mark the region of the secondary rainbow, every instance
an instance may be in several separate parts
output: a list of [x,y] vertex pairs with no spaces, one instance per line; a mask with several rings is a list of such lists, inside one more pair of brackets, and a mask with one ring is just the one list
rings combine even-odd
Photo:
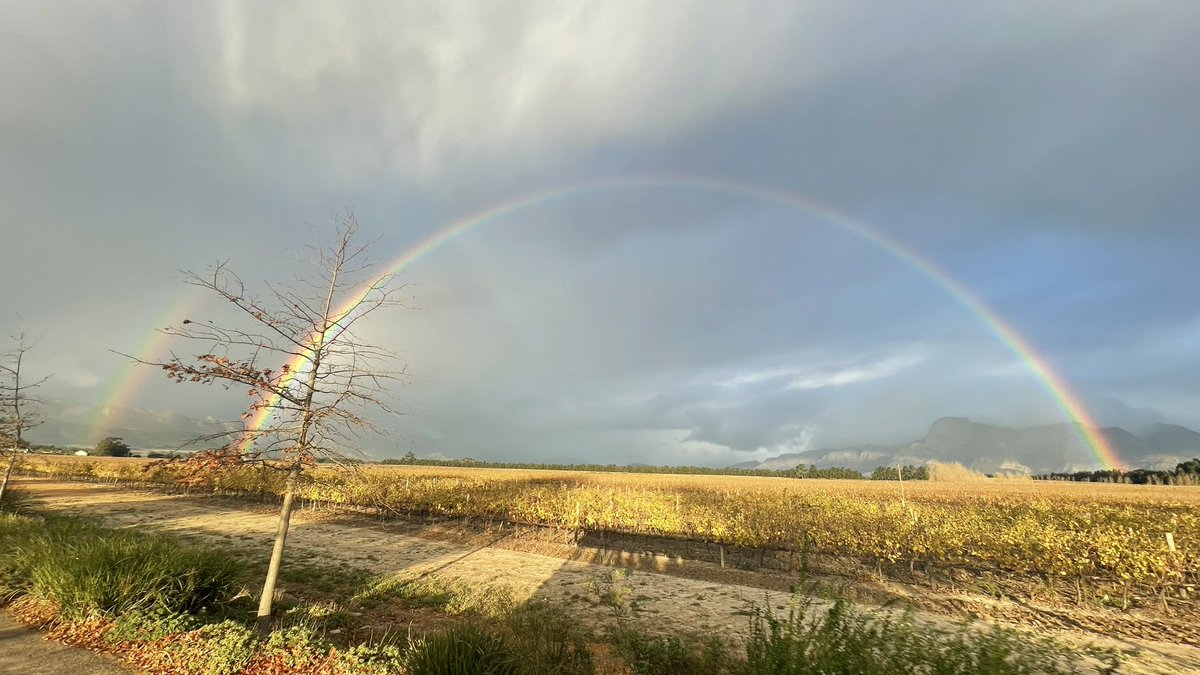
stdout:
[[[108,422],[111,411],[130,407],[136,394],[154,373],[155,369],[132,363],[126,365],[124,372],[118,372],[106,394],[102,398],[102,404],[89,425],[89,442],[99,442],[110,430]],[[188,286],[179,291],[172,297],[154,323],[154,329],[143,339],[131,355],[138,359],[149,361],[154,360],[164,349],[172,337],[160,329],[186,317],[188,313],[197,303],[199,295],[194,287]]]
[[[1098,425],[1079,398],[1071,390],[1064,379],[1052,369],[1048,361],[1034,350],[1031,344],[995,312],[976,294],[914,250],[845,213],[809,198],[783,191],[716,178],[669,175],[645,175],[583,182],[534,193],[500,203],[456,221],[436,231],[406,250],[385,267],[383,275],[395,274],[449,242],[484,225],[547,202],[603,191],[662,189],[694,190],[737,195],[793,208],[816,216],[880,248],[917,271],[944,290],[979,319],[1006,347],[1022,361],[1075,426],[1081,438],[1100,464],[1107,469],[1122,469],[1123,463],[1114,448],[1098,430]],[[279,398],[274,396],[249,422],[251,431],[262,431],[270,418],[270,411]],[[303,371],[310,354],[301,354],[290,363],[291,375],[288,382]],[[348,315],[365,295],[353,294],[337,311],[338,315]]]

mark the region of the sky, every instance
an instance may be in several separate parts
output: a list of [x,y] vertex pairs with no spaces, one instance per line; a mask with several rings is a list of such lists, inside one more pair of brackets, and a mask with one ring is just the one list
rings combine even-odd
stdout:
[[239,392],[175,385],[134,372],[119,352],[151,356],[184,346],[153,338],[156,327],[213,311],[213,301],[183,285],[182,274],[224,259],[253,286],[304,274],[296,253],[350,208],[385,264],[455,222],[537,193],[559,190],[451,238],[398,271],[409,307],[374,316],[366,334],[401,355],[409,378],[393,392],[402,416],[379,418],[391,434],[363,441],[374,456],[425,455],[508,460],[725,464],[806,449],[917,440],[938,416],[1022,426],[1069,419],[1021,357],[945,286],[847,221],[910,251],[973,294],[1027,342],[1102,426],[1171,422],[1200,429],[1200,255],[1200,44],[1194,40],[1200,5],[1192,2],[784,2],[433,3],[7,2],[0,5],[0,285],[1,328],[42,336],[31,369],[54,374],[47,395],[83,406],[123,405],[196,417],[237,418],[246,399]]

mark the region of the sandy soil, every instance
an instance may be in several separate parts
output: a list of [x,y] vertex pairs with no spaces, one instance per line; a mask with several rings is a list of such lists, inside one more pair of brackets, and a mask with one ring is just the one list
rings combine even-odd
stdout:
[[[498,538],[487,540],[480,536],[455,538],[444,532],[417,533],[413,525],[380,523],[365,519],[332,521],[326,513],[300,510],[295,517],[288,541],[291,560],[305,559],[324,564],[344,564],[381,573],[435,572],[442,577],[476,583],[508,586],[517,600],[548,598],[572,608],[583,621],[596,627],[611,621],[611,611],[598,605],[587,589],[588,581],[610,569],[595,561],[636,568],[629,577],[635,619],[651,629],[713,633],[728,637],[746,635],[751,603],[785,609],[790,599],[780,580],[725,572],[709,564],[675,560],[665,561],[634,554],[621,555],[576,549],[570,553],[545,546],[546,555]],[[22,478],[19,484],[45,508],[98,517],[110,526],[149,529],[212,542],[231,541],[268,551],[276,525],[272,509],[221,500],[179,496],[99,485]],[[977,597],[968,602],[959,597],[955,602],[964,614],[1020,621],[1020,627],[1047,632],[1074,643],[1093,642],[1099,646],[1138,651],[1139,655],[1128,663],[1127,672],[1148,673],[1200,672],[1200,648],[1143,637],[1117,640],[1103,636],[1107,625],[1084,612],[1055,621],[1044,620],[1055,613],[1033,612],[1016,604]],[[918,620],[938,624],[954,621],[957,617],[921,612]],[[1160,626],[1156,635],[1170,639],[1180,627]]]

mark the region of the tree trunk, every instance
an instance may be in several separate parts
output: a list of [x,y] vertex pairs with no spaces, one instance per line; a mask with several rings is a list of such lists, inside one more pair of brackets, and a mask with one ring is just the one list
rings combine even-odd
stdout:
[[265,582],[263,588],[257,615],[256,626],[259,633],[265,636],[270,633],[272,608],[277,581],[294,502],[294,494],[302,466],[298,462],[290,469],[286,479],[282,506],[280,512],[277,532]]
[[13,470],[16,458],[16,451],[14,451],[10,454],[8,463],[4,474],[2,483],[0,483],[0,501],[2,501],[7,488],[12,470]]

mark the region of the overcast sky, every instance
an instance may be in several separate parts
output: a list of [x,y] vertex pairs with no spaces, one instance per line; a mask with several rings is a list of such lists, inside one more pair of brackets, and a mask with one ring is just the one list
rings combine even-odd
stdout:
[[[709,178],[790,193],[836,208],[915,251],[979,296],[1038,351],[1103,424],[1136,425],[1162,420],[1200,428],[1200,155],[1200,4],[1193,2],[674,2],[174,3],[6,2],[0,5],[0,313],[7,334],[24,328],[42,336],[35,367],[56,374],[52,395],[84,405],[104,405],[130,367],[110,350],[136,352],[163,322],[206,311],[206,299],[188,294],[179,274],[225,258],[250,281],[285,279],[300,271],[290,255],[335,213],[352,207],[383,261],[460,218],[527,194],[603,179],[654,174]],[[581,191],[515,211],[441,246],[402,271],[413,308],[378,316],[370,335],[404,355],[412,379],[395,395],[406,416],[386,422],[396,433],[368,443],[378,455],[431,454],[500,459],[723,464],[806,448],[915,440],[941,415],[1021,426],[1067,419],[1020,359],[950,293],[893,254],[814,213],[734,192],[647,184],[637,188]],[[129,399],[138,408],[234,418],[245,400],[241,393],[176,386],[152,378]]]

